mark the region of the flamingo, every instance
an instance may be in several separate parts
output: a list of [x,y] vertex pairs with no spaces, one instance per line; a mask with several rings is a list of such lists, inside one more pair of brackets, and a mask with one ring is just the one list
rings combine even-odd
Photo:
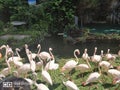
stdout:
[[[42,78],[42,79],[51,85],[53,85],[53,83],[50,75],[43,67],[45,65],[42,65],[42,74],[41,72]],[[42,62],[43,62],[43,61],[42,60]]]
[[68,90],[79,90],[79,89],[75,83],[69,80],[65,82],[63,80],[63,84],[67,87]]
[[35,83],[36,87],[37,85],[37,90],[49,90],[49,88],[45,85],[42,83],[39,84]]
[[[75,83],[69,78],[70,79],[65,82],[62,77],[62,81],[63,83],[67,88],[69,90],[79,90],[79,89]],[[59,74],[62,75],[65,77],[65,74],[63,73]]]
[[[29,78],[23,78],[31,85],[35,84],[34,83],[34,81]],[[20,76],[18,72],[17,71],[13,71],[13,75],[19,78]]]
[[94,82],[99,79],[99,78],[101,75],[101,71],[99,66],[98,65],[99,72],[94,72],[89,75],[86,81],[81,84],[84,86],[90,83]]
[[30,58],[29,56],[30,67],[33,73],[35,73],[36,68],[36,64],[34,60],[33,62],[32,53],[30,50]]
[[99,64],[100,68],[101,66],[106,72],[109,68],[113,68],[113,66],[111,65],[112,64],[106,61],[101,61]]
[[36,56],[41,57],[39,58],[46,62],[46,60],[47,60],[51,59],[51,55],[49,54],[52,50],[52,48],[49,48],[49,53],[45,51],[40,52],[41,46],[39,43],[37,48],[39,48],[38,53],[38,55]]
[[71,60],[65,63],[66,64],[62,67],[61,71],[63,72],[66,71],[70,71],[74,68],[75,68],[78,63],[79,60],[76,54],[76,52],[77,52],[79,56],[80,52],[79,49],[75,49],[74,52],[74,57],[76,58],[76,62],[75,60]]
[[33,74],[33,75],[35,78],[35,80],[33,82],[36,87],[37,85],[37,90],[49,90],[49,88],[45,85],[42,83],[39,84],[36,82],[37,78],[37,74]]
[[[28,58],[30,63],[26,63],[22,65],[22,66],[17,69],[17,72],[20,74],[27,74],[27,72],[32,71],[34,73],[35,73],[36,65],[32,58],[32,55]],[[30,53],[31,55],[31,51],[27,52],[27,54]]]
[[[53,60],[51,60],[46,64],[45,69],[46,70],[55,70],[59,68],[59,64],[55,63],[55,59],[54,56],[50,50],[51,57],[52,55]],[[51,49],[52,51],[52,48]]]
[[8,53],[10,53],[8,54],[13,53],[10,49],[9,51],[9,47],[5,45],[2,45],[0,48],[0,49],[5,48],[6,49],[5,56],[5,60],[6,62],[8,67],[3,69],[1,72],[2,75],[6,76],[10,74],[11,72],[11,67],[7,59],[8,55],[7,57]]
[[93,56],[91,58],[92,62],[93,62],[97,63],[101,61],[102,59],[103,52],[101,50],[101,55],[96,55],[97,49],[97,47],[95,47]]
[[8,62],[13,62],[14,60],[17,61],[23,60],[22,59],[19,54],[19,53],[17,52],[21,50],[18,48],[16,48],[16,52],[17,56],[16,56],[11,55],[13,56],[8,59]]
[[114,78],[120,78],[120,71],[116,69],[110,69],[107,71],[108,75],[110,75]]
[[12,47],[11,49],[9,46],[10,45],[2,45],[0,48],[1,49],[5,48],[6,52],[7,51],[5,55],[6,57],[6,54],[9,55],[13,53]]
[[[25,44],[25,49],[26,53],[29,53],[30,49],[29,51],[28,46],[29,45]],[[32,53],[32,59],[35,59],[37,55],[36,53]],[[30,54],[27,54],[28,59],[30,56]]]
[[82,56],[82,57],[84,60],[88,59],[89,61],[90,57],[88,56],[87,49],[86,47],[84,51],[84,52]]
[[17,56],[16,56],[11,55],[13,56],[8,59],[9,64],[11,62],[15,63],[14,64],[17,68],[23,65],[24,64],[20,61],[24,58],[21,58],[18,52],[19,51],[21,50],[18,48],[16,48],[16,52]]
[[110,52],[110,48],[109,50],[108,48],[107,53],[105,56],[106,59],[109,60],[115,60],[116,59],[115,55],[113,55],[108,52]]
[[88,59],[90,58],[85,58],[85,60],[87,64],[80,64],[75,67],[76,70],[80,70],[82,72],[86,72],[87,70],[91,70],[91,66]]

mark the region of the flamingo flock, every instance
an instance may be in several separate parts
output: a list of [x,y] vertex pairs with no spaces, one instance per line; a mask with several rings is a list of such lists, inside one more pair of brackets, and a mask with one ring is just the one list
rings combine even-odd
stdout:
[[[110,53],[110,49],[107,50],[107,53],[104,53],[102,49],[100,55],[95,54],[97,53],[97,47],[95,47],[93,51],[94,51],[92,56],[89,56],[87,52],[88,51],[87,48],[85,48],[83,54],[79,49],[75,49],[73,52],[73,55],[75,58],[68,60],[63,62],[62,65],[58,62],[60,62],[59,60],[56,64],[56,58],[52,52],[53,50],[52,48],[48,48],[49,52],[45,51],[41,51],[41,46],[39,43],[36,47],[36,49],[38,49],[37,53],[33,52],[30,50],[28,45],[26,43],[24,47],[25,48],[25,52],[27,57],[26,62],[27,60],[26,64],[24,61],[25,59],[24,58],[20,56],[19,52],[21,52],[22,51],[18,48],[15,49],[15,53],[13,50],[9,45],[3,45],[0,47],[0,51],[3,51],[1,50],[5,49],[5,53],[3,56],[0,52],[0,58],[4,60],[3,62],[6,64],[6,67],[1,69],[0,74],[0,79],[2,80],[10,75],[13,75],[17,77],[23,78],[27,81],[28,81],[30,85],[34,85],[37,89],[38,90],[51,90],[48,86],[54,87],[54,86],[57,81],[55,81],[55,78],[60,78],[61,82],[58,82],[62,84],[63,84],[64,88],[65,88],[68,90],[80,90],[79,85],[83,87],[85,87],[90,84],[93,84],[94,82],[104,84],[102,83],[106,83],[103,81],[104,77],[104,76],[110,78],[111,82],[112,85],[120,84],[120,72],[119,65],[115,67],[116,59],[120,57],[120,51],[118,51],[118,54],[112,54]],[[71,77],[73,76],[75,72],[79,72],[77,76],[79,76],[76,78],[83,78],[82,81],[80,81],[80,83],[75,82],[75,80]],[[56,74],[56,77],[53,77],[52,74]],[[41,82],[42,83],[38,83],[37,80],[40,80]],[[32,78],[29,77],[30,73],[32,76]],[[78,75],[82,73],[82,77]],[[58,76],[63,75],[64,77],[60,77]],[[87,74],[83,74],[87,72],[89,74],[85,75]],[[80,54],[82,54],[82,57],[80,57]],[[65,77],[65,81],[63,78]],[[87,78],[84,79],[84,76],[85,77]],[[56,73],[57,71],[57,75]]]

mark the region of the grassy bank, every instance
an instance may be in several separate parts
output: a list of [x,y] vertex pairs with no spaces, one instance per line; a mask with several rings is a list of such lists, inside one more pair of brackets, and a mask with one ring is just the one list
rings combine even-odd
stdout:
[[[120,89],[119,85],[120,86],[119,84],[113,85],[112,82],[112,78],[105,73],[102,73],[102,74],[99,79],[101,82],[101,83],[98,81],[95,82],[86,86],[82,86],[82,82],[84,82],[87,78],[90,75],[91,71],[86,71],[88,72],[82,73],[81,71],[73,69],[71,72],[71,73],[70,77],[79,88],[81,90],[118,90]],[[37,81],[39,83],[43,83],[51,90],[67,90],[67,88],[63,85],[62,80],[66,81],[67,79],[68,78],[61,77],[60,74],[61,74],[60,70],[61,68],[65,63],[66,62],[71,59],[76,59],[74,58],[56,58],[56,61],[59,65],[59,69],[58,69],[54,71],[48,71],[51,76],[51,77],[53,81],[53,86],[50,85],[43,81],[43,79],[41,77],[41,67],[36,71],[37,73],[38,78]],[[0,70],[1,70],[5,67],[6,67],[5,61],[3,57],[1,60],[0,58],[0,66],[1,66]],[[120,65],[120,57],[117,57],[117,58],[114,63],[114,66]],[[95,71],[99,71],[97,70],[95,70],[95,63],[91,62],[90,63],[91,65],[93,70]],[[27,75],[27,78],[29,78],[33,79],[33,77],[30,71]],[[85,63],[83,59],[79,58],[79,64],[81,63]],[[30,86],[32,87],[32,90],[36,90],[36,86],[34,85]],[[13,75],[13,74],[12,72],[9,76]],[[68,75],[68,73],[65,74]],[[13,70],[15,70],[14,68]],[[119,89],[116,89],[117,88]]]

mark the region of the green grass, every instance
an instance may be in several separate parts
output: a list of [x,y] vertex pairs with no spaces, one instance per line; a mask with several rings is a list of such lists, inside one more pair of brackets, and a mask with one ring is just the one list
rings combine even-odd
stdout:
[[[81,90],[116,90],[114,89],[119,90],[120,90],[119,84],[114,85],[113,86],[111,77],[104,73],[103,73],[99,79],[99,80],[103,82],[101,83],[98,81],[95,82],[86,86],[82,86],[82,82],[84,82],[87,78],[91,72],[92,71],[90,71],[83,73],[83,77],[81,76],[81,72],[78,70],[73,69],[71,72],[71,76],[70,76],[74,82],[79,88]],[[65,62],[71,59],[75,59],[73,58],[56,58],[56,62],[60,64],[59,65],[60,68],[54,71],[48,71],[51,76],[51,77],[53,81],[53,86],[50,85],[43,81],[43,79],[41,77],[41,67],[40,69],[36,71],[38,76],[37,82],[39,83],[43,83],[51,90],[67,90],[67,88],[63,85],[62,80],[64,79],[65,81],[68,79],[64,78],[62,78],[60,74],[61,72],[60,73],[60,69],[65,63]],[[0,70],[1,70],[6,67],[7,67],[5,63],[5,61],[3,57],[1,60],[0,58]],[[118,57],[115,61],[114,66],[116,66],[120,65],[120,57]],[[33,77],[30,71],[28,74],[28,78],[31,78],[32,80]],[[85,63],[85,61],[80,58],[79,59],[79,63]],[[95,67],[94,63],[90,62],[90,63],[92,67],[93,70]],[[36,86],[34,85],[30,87],[33,89],[31,90],[36,90]],[[15,70],[14,68],[13,70]],[[66,74],[68,74],[67,72]],[[11,73],[10,75],[12,75]],[[118,89],[116,89],[117,87]]]

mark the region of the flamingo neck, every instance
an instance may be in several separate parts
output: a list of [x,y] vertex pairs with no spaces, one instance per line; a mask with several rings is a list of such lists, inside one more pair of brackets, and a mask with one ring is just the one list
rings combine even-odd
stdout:
[[93,56],[96,55],[96,51],[97,51],[95,48],[93,55]]
[[6,50],[5,60],[9,69],[10,74],[11,72],[11,67],[7,59],[8,57],[7,56],[7,52]]
[[49,49],[49,52],[51,56],[51,57],[53,61],[55,59],[53,53],[51,52],[53,51]]
[[40,44],[37,54],[39,54],[41,50],[41,46]]
[[99,74],[101,75],[102,74],[99,64],[98,66]]
[[16,52],[17,56],[21,58],[18,52],[18,50],[16,50]]
[[103,50],[101,50],[101,57],[103,57]]
[[91,66],[87,58],[86,62],[89,67],[90,69],[91,67]]
[[108,49],[107,54],[109,54],[110,50],[111,49]]
[[76,59],[77,64],[79,60],[76,54],[76,51],[74,51],[74,56]]

